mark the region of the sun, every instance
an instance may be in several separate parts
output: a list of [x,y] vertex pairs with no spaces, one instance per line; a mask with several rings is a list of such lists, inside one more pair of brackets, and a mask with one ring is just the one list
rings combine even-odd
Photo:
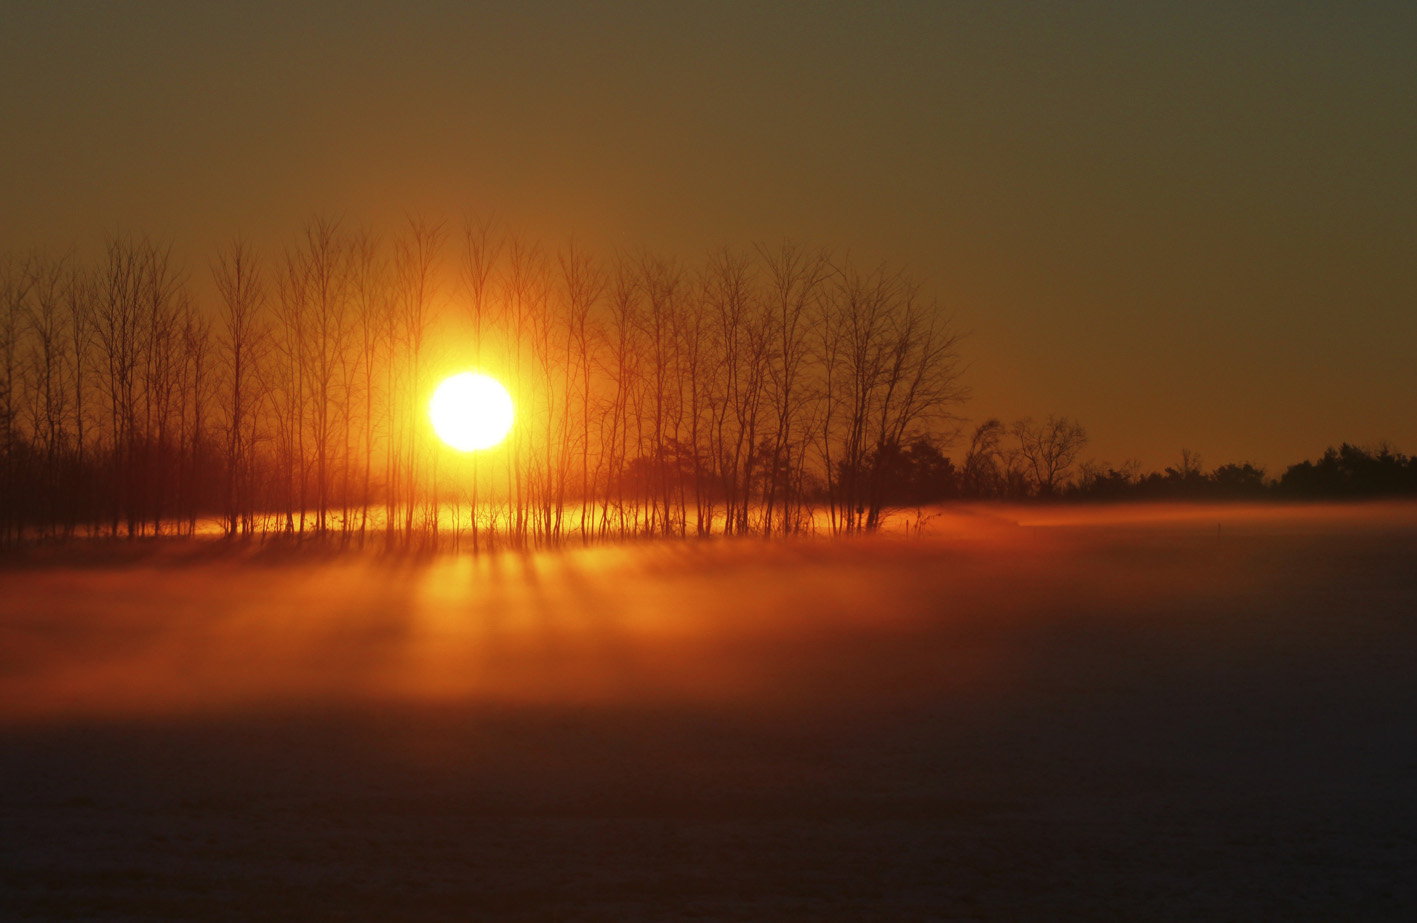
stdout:
[[437,388],[430,403],[430,416],[435,432],[447,444],[458,451],[470,452],[494,447],[503,440],[512,426],[514,413],[512,400],[507,390],[495,379],[482,373],[466,372],[447,377]]

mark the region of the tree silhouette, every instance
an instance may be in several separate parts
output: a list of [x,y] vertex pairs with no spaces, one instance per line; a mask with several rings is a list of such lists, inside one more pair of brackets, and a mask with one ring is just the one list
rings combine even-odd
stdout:
[[1087,441],[1087,434],[1081,424],[1062,416],[1050,414],[1040,423],[1030,418],[1021,419],[1013,424],[1011,431],[1017,440],[1020,454],[1036,489],[1042,496],[1051,496],[1056,493]]

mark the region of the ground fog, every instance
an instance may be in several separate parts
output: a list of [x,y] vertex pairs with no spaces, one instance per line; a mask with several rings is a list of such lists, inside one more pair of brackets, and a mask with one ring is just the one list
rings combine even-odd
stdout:
[[1409,874],[1417,849],[1417,506],[928,509],[902,518],[897,534],[865,539],[636,544],[537,554],[391,556],[272,546],[234,550],[212,541],[29,554],[0,567],[0,916],[46,919],[260,918],[919,919],[1408,918],[1417,908]]

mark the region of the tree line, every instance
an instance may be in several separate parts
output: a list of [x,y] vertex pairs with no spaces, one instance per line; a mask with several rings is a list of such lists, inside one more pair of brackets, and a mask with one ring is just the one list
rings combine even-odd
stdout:
[[917,507],[941,502],[978,499],[1120,501],[1339,500],[1417,496],[1417,460],[1385,444],[1370,449],[1349,444],[1329,448],[1317,459],[1290,464],[1278,478],[1268,477],[1264,468],[1248,462],[1228,463],[1207,470],[1198,454],[1182,449],[1177,464],[1145,473],[1135,461],[1117,467],[1076,457],[1086,442],[1085,430],[1073,420],[1051,416],[1040,424],[1026,419],[1007,427],[997,420],[988,420],[976,429],[958,466],[934,439],[922,435],[903,446],[890,446],[883,466],[889,473],[888,506]]
[[[142,236],[113,236],[96,261],[36,254],[0,256],[0,544],[83,535],[142,536],[216,528],[230,536],[333,536],[407,543],[447,534],[475,548],[615,537],[870,531],[893,509],[959,499],[1091,499],[1344,498],[1417,494],[1417,462],[1395,450],[1344,445],[1271,478],[1248,462],[1204,470],[1193,452],[1160,473],[1079,460],[1088,433],[1065,415],[964,424],[959,332],[906,274],[793,243],[716,249],[694,264],[640,249],[601,257],[570,244],[556,248],[475,221],[458,228],[417,220],[388,238],[317,218],[280,252],[264,254],[237,238],[211,256],[206,289],[174,260],[170,248]],[[513,394],[519,420],[502,447],[467,457],[439,445],[426,419],[431,391],[445,375],[477,368],[501,380]]]
[[1141,473],[1135,463],[1120,470],[1097,464],[1085,465],[1068,495],[1084,499],[1157,500],[1232,500],[1236,499],[1341,500],[1417,496],[1417,460],[1384,443],[1370,449],[1346,443],[1337,448],[1330,447],[1316,460],[1304,460],[1287,466],[1279,477],[1268,477],[1264,468],[1248,462],[1223,464],[1207,471],[1198,454],[1183,450],[1178,463],[1159,472]]
[[[388,238],[317,218],[281,253],[262,253],[237,238],[211,256],[209,297],[164,245],[142,236],[113,236],[97,261],[34,254],[0,257],[0,540],[189,533],[213,521],[228,535],[338,536],[413,541],[440,534],[481,547],[635,535],[781,534],[811,529],[845,533],[874,529],[892,502],[897,457],[920,441],[945,442],[964,398],[957,330],[906,274],[884,266],[863,267],[826,251],[792,243],[716,249],[694,264],[641,249],[600,257],[572,244],[554,248],[476,221],[457,229],[416,219]],[[517,406],[517,422],[505,444],[466,457],[438,444],[427,422],[427,402],[440,378],[474,367],[506,383]]]

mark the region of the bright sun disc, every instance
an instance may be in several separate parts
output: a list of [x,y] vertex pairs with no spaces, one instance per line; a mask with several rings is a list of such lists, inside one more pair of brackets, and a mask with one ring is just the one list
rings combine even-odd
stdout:
[[454,375],[444,380],[435,391],[430,404],[430,414],[433,426],[439,437],[451,447],[466,452],[490,448],[502,442],[513,423],[513,405],[509,393],[498,381],[484,374],[469,372]]

